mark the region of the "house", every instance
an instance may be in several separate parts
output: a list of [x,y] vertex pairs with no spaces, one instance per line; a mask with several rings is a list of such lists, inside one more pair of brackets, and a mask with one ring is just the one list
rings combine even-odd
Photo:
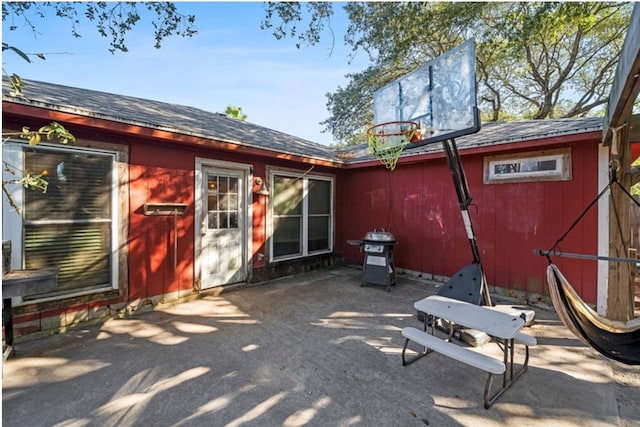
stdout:
[[[42,143],[34,147],[12,138],[3,144],[3,163],[37,172],[47,171],[48,192],[25,191],[17,185],[10,189],[21,211],[16,213],[3,197],[3,239],[12,241],[11,261],[13,270],[60,266],[57,289],[49,294],[14,299],[14,326],[16,335],[60,329],[78,322],[105,318],[219,289],[228,284],[256,282],[337,263],[362,264],[363,254],[346,240],[361,238],[367,231],[383,228],[396,236],[395,263],[398,273],[444,281],[472,259],[443,152],[439,144],[406,149],[395,171],[389,172],[361,146],[337,150],[257,125],[191,107],[27,80],[24,98],[10,96],[7,81],[3,81],[3,131],[36,128],[56,120],[78,137],[75,144]],[[480,132],[457,139],[473,202],[470,210],[488,283],[498,292],[532,302],[546,299],[545,259],[532,253],[533,249],[550,247],[606,182],[608,155],[601,145],[601,118],[484,124]],[[584,299],[603,308],[606,287],[596,264],[571,260],[557,261]],[[596,211],[588,214],[562,247],[569,252],[595,253],[606,247],[607,228]]]

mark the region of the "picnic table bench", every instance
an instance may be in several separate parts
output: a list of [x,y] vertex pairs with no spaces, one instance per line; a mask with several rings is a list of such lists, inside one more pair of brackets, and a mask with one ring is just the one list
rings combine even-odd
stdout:
[[[413,327],[405,327],[402,331],[405,342],[402,352],[402,364],[406,366],[434,351],[456,360],[487,372],[488,376],[484,392],[484,407],[488,409],[527,369],[529,357],[529,346],[536,346],[536,338],[521,331],[526,322],[521,317],[496,310],[490,307],[480,306],[442,296],[434,295],[416,302],[414,306],[417,311],[426,314],[423,318],[424,326],[422,331]],[[454,343],[452,339],[454,324],[484,332],[502,347],[503,353],[502,360]],[[443,339],[435,335],[435,324],[438,319],[446,320],[450,326],[449,336]],[[515,343],[525,346],[525,358],[517,373],[514,369]],[[410,341],[423,346],[422,352],[411,358],[405,357]],[[501,387],[492,395],[491,392],[494,375],[502,375],[503,379]],[[430,325],[431,332],[427,331]]]

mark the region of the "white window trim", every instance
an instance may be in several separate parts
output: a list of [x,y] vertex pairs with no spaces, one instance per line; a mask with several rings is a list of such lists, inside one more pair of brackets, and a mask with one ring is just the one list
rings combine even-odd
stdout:
[[[564,149],[549,150],[523,153],[504,155],[489,156],[484,158],[484,184],[491,184],[521,182],[560,181],[567,181],[572,179],[571,156],[571,152],[570,148],[562,148]],[[556,162],[555,170],[514,172],[510,173],[500,174],[495,173],[495,166],[512,164],[517,163],[524,163],[546,161],[552,160]]]
[[[274,176],[283,176],[304,179],[303,190],[302,240],[302,253],[293,255],[274,257],[273,243],[273,222],[274,212],[273,197],[269,197],[267,227],[269,262],[277,262],[304,258],[311,256],[324,254],[333,252],[334,242],[335,218],[335,176],[327,174],[309,174],[308,171],[303,171],[288,169],[267,167],[267,177],[271,191],[274,192]],[[322,180],[327,181],[331,183],[330,205],[330,218],[328,242],[328,249],[308,252],[308,241],[304,236],[308,236],[308,198],[306,197],[308,190],[307,179]]]
[[[115,151],[73,146],[69,147],[55,144],[38,144],[38,148],[58,151],[77,152],[83,152],[111,156],[112,162],[111,201],[112,205],[111,216],[111,245],[110,249],[111,283],[102,286],[89,289],[25,301],[20,296],[12,299],[13,305],[33,304],[70,298],[118,289],[120,281],[119,274],[119,231],[120,227],[118,207],[119,170],[118,165],[118,157],[119,153]],[[22,214],[18,214],[9,204],[6,196],[3,191],[3,206],[2,210],[3,218],[3,240],[11,240],[12,244],[11,257],[11,269],[24,269],[23,250],[23,219]],[[22,167],[24,163],[24,148],[28,147],[25,141],[17,140],[12,140],[3,144],[3,156],[4,160],[10,159],[14,166]],[[24,205],[24,187],[14,183],[9,189],[17,205],[22,209]],[[3,180],[14,178],[5,172],[3,167]]]

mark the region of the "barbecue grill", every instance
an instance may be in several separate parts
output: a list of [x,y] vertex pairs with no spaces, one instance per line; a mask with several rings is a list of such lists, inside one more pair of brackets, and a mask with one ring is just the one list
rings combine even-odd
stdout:
[[384,230],[378,231],[377,229],[366,233],[362,240],[351,240],[347,242],[352,245],[361,247],[365,253],[361,285],[369,284],[386,286],[388,292],[391,288],[395,283],[394,247],[397,243],[393,234]]

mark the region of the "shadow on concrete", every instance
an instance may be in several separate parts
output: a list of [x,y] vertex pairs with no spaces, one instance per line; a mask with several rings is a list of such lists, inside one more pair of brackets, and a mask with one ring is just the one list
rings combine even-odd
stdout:
[[[536,321],[528,330],[540,343],[531,349],[530,369],[487,411],[482,404],[485,373],[435,353],[404,368],[399,357],[404,341],[399,332],[405,326],[420,326],[413,310],[413,302],[438,291],[433,284],[403,279],[388,293],[381,287],[360,287],[360,270],[347,268],[307,273],[257,286],[235,288],[178,305],[159,307],[154,311],[73,330],[63,334],[17,344],[17,356],[3,365],[3,426],[87,426],[92,425],[223,426],[503,426],[628,426],[640,424],[640,369],[610,362],[579,343],[550,311],[536,308]],[[492,342],[481,349],[488,352],[500,351]]]

